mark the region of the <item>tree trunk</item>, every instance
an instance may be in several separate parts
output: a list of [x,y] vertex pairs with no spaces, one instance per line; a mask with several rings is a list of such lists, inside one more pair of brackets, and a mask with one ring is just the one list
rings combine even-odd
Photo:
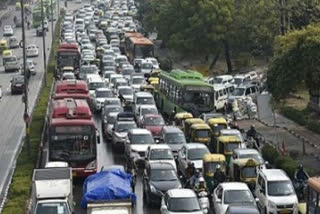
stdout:
[[220,56],[220,51],[218,51],[214,58],[209,67],[209,70],[212,70],[217,62]]
[[224,41],[224,43],[225,57],[226,61],[228,70],[228,73],[232,73],[233,67],[232,69],[232,64],[230,54],[230,50],[229,45],[227,41]]

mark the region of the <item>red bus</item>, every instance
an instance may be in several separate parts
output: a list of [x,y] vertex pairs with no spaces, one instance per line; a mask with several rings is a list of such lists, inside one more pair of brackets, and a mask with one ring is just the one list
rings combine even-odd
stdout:
[[83,99],[87,100],[88,104],[90,104],[90,96],[88,87],[86,82],[82,80],[65,80],[61,81],[58,81],[56,85],[55,95],[54,93],[53,98],[55,100],[65,99],[66,98]]
[[92,118],[92,114],[86,101],[83,100],[67,99],[61,100],[53,100],[51,104],[48,131],[48,139],[44,150],[45,152],[46,161],[63,161],[68,163],[72,167],[74,177],[85,177],[96,172],[97,168],[97,157],[96,144],[100,142],[100,137],[95,125],[95,123]]
[[57,70],[60,71],[63,67],[68,66],[72,66],[74,69],[75,70],[79,69],[80,65],[81,53],[80,55],[79,45],[76,43],[60,43],[57,52]]

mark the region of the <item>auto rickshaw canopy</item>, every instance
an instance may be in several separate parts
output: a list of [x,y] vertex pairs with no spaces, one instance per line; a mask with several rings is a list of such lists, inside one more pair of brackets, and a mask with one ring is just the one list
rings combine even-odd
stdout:
[[13,51],[11,50],[4,50],[2,53],[3,57],[13,56],[11,55],[13,55]]
[[73,72],[74,71],[74,67],[72,66],[65,66],[62,68],[62,72]]
[[208,124],[211,126],[213,126],[215,124],[223,124],[227,125],[227,123],[226,119],[222,117],[217,117],[219,118],[212,118],[208,120]]
[[185,119],[193,118],[193,115],[191,113],[187,112],[179,112],[178,114],[177,112],[174,119],[176,120],[177,118],[178,120]]
[[212,162],[225,162],[226,160],[225,156],[222,154],[205,154],[203,157],[203,163]]

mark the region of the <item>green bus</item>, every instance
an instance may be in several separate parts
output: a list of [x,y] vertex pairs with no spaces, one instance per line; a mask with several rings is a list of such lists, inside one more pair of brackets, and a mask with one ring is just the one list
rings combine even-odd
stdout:
[[51,20],[51,1],[52,3],[52,8],[54,21],[56,18],[56,1],[54,0],[43,0],[43,4],[46,9],[45,12],[46,10],[45,16],[49,19],[47,20]]
[[159,75],[159,84],[157,88],[154,93],[155,100],[157,105],[162,112],[166,116],[171,116],[173,112],[181,112],[186,111],[198,116],[202,113],[207,113],[212,111],[215,109],[214,100],[215,93],[213,85],[206,83],[203,77],[199,72],[188,70],[185,71],[176,69],[169,72],[161,71]]
[[[39,27],[41,24],[42,20],[41,7],[37,7],[33,9],[32,14],[32,27],[35,28]],[[44,14],[46,14],[46,10],[44,6]]]

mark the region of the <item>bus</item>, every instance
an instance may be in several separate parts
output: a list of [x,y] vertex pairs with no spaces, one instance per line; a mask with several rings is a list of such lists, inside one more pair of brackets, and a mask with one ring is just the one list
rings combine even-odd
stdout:
[[74,178],[75,177],[86,177],[96,172],[97,170],[97,153],[96,144],[100,142],[100,137],[95,125],[89,106],[85,100],[64,99],[62,100],[53,100],[50,107],[49,118],[49,124],[47,130],[47,134],[48,138],[43,151],[43,157],[45,162],[56,161],[60,161],[67,162],[72,168]]
[[[32,27],[35,28],[39,28],[37,27],[41,26],[42,21],[41,6],[37,6],[39,7],[35,7],[32,12]],[[46,14],[46,9],[47,8],[43,7],[44,11],[44,14]]]
[[120,50],[124,53],[128,53],[127,47],[129,47],[130,41],[130,37],[134,37],[143,38],[143,35],[141,33],[137,32],[126,32],[121,40],[120,45]]
[[54,94],[53,97],[54,100],[59,100],[67,98],[82,99],[86,100],[89,105],[91,100],[90,97],[89,90],[86,82],[82,80],[64,80],[62,81],[58,81],[56,85],[56,89]]
[[195,71],[187,70],[185,71],[176,69],[169,72],[161,71],[159,75],[159,84],[157,88],[154,93],[155,99],[157,105],[162,111],[164,115],[168,116],[172,116],[172,113],[182,112],[186,111],[192,113],[196,117],[203,113],[211,112],[215,110],[215,93],[213,85],[209,84],[205,82],[203,76],[199,72]]
[[66,66],[72,66],[75,71],[79,69],[80,67],[80,61],[81,57],[79,49],[79,45],[76,43],[61,43],[58,48],[57,55],[57,70],[59,73],[61,69]]
[[128,58],[132,63],[135,58],[142,58],[153,57],[154,55],[154,46],[151,40],[148,39],[137,34],[130,37],[126,37],[129,39],[126,39],[125,44],[125,48],[126,54]]

